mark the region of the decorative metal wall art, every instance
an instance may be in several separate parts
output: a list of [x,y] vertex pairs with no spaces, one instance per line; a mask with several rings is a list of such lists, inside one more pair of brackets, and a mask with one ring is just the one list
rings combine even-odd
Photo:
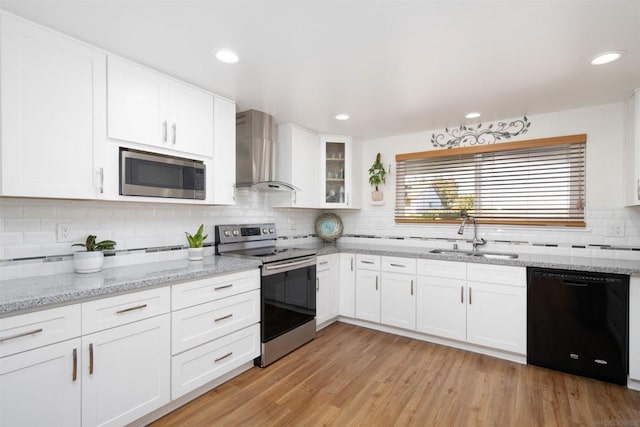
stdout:
[[[491,124],[486,128],[482,129],[483,124],[479,124],[475,127],[461,125],[459,128],[445,129],[445,133],[433,134],[431,138],[431,142],[434,147],[445,148],[455,148],[462,147],[466,145],[472,146],[474,145],[491,144],[502,139],[506,139],[523,134],[527,132],[531,124],[525,115],[522,119],[516,120],[509,122],[499,122],[496,124]],[[445,141],[447,134],[449,138]]]

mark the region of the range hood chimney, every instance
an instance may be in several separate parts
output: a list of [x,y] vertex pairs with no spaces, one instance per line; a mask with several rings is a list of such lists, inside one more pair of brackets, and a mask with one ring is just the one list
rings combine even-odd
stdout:
[[273,191],[292,191],[300,189],[290,184],[275,180],[277,139],[277,124],[274,117],[256,110],[249,110],[236,114],[236,187],[249,187],[260,190]]

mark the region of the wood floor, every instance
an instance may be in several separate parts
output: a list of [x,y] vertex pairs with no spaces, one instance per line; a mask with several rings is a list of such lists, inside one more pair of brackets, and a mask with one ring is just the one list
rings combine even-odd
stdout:
[[320,332],[315,340],[264,369],[254,368],[184,406],[154,423],[153,427],[172,426],[407,426],[640,426],[640,393],[620,386],[531,366],[522,365],[447,347],[336,322]]

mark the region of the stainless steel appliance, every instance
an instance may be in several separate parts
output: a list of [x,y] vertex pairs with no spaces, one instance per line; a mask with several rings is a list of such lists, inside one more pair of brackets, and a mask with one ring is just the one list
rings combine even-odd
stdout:
[[540,268],[528,268],[527,325],[527,363],[624,385],[627,381],[628,363],[628,322],[629,276],[623,275]]
[[277,138],[277,123],[272,116],[257,110],[249,110],[236,114],[236,187],[251,187],[256,189],[273,191],[284,190],[301,190],[289,183],[276,180]]
[[204,200],[206,196],[205,185],[206,168],[204,163],[200,161],[124,148],[120,148],[120,195],[140,196]]
[[222,225],[215,226],[215,240],[216,254],[262,260],[261,275],[261,327],[262,355],[255,360],[255,364],[264,367],[315,338],[316,332],[316,255],[314,250],[294,248],[279,248],[275,246],[277,235],[274,223],[264,224]]

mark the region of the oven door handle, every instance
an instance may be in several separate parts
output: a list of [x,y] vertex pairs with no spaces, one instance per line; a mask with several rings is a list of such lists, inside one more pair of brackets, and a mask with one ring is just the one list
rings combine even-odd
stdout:
[[289,262],[280,264],[272,265],[264,265],[264,271],[274,271],[278,270],[290,269],[293,267],[304,265],[315,265],[316,261],[316,257],[310,257],[297,261]]

